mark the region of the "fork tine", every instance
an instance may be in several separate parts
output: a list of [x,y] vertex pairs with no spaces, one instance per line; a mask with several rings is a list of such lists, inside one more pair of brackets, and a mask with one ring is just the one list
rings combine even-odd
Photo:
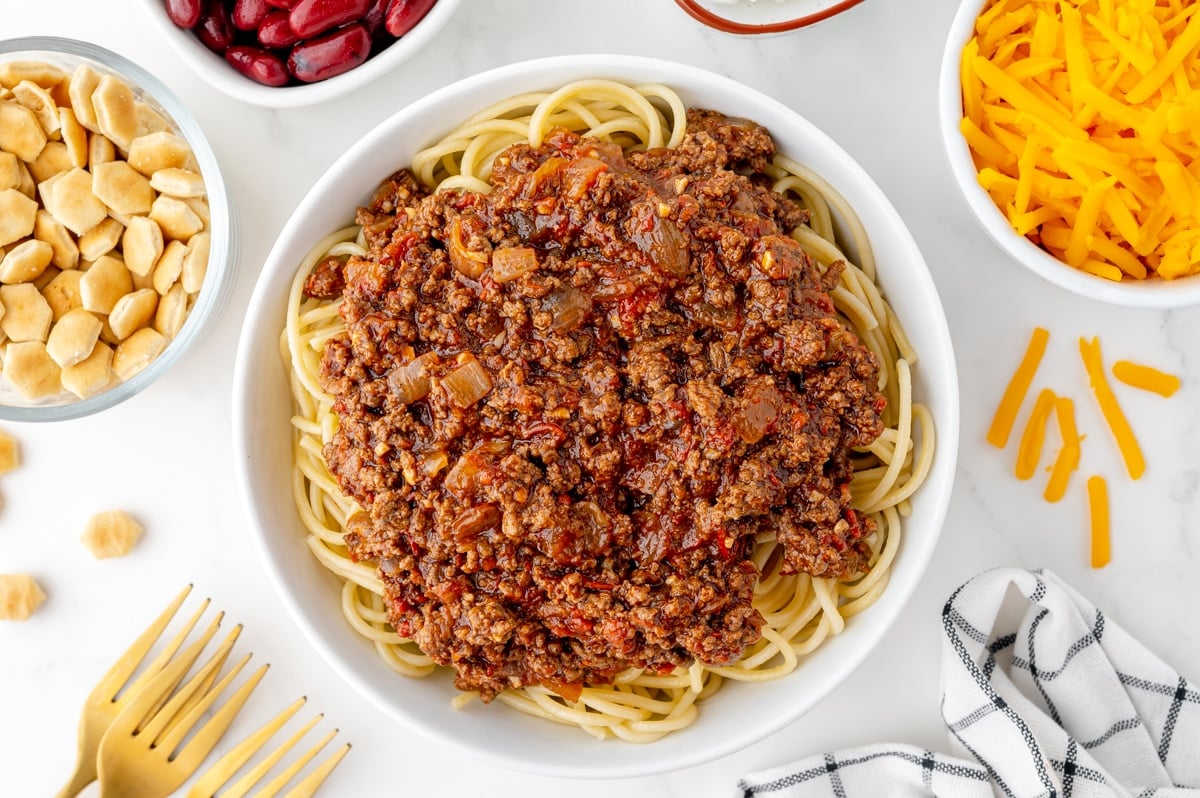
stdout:
[[206,641],[200,640],[188,647],[180,658],[173,660],[136,694],[131,697],[130,703],[116,716],[105,735],[132,736],[151,707],[161,702],[163,693],[169,693],[178,682],[189,667],[188,659],[196,657]]
[[211,682],[211,675],[220,671],[229,655],[234,641],[232,635],[223,643],[221,648],[188,683],[176,693],[155,719],[162,717],[163,721],[153,733],[148,726],[146,732],[152,741],[152,745],[163,750],[169,759],[182,739],[191,730],[199,716],[215,701],[251,658],[251,654],[244,655],[219,682],[202,692],[198,692],[202,686]]
[[311,719],[289,739],[270,753],[248,773],[227,791],[220,798],[243,798],[266,774],[284,755],[322,719],[323,715],[318,715]]
[[[100,679],[85,700],[78,730],[78,750],[76,766],[68,782],[57,794],[57,798],[72,798],[96,778],[96,756],[103,734],[128,701],[123,700],[136,694],[135,688],[145,685],[167,662],[160,656],[147,666],[139,677],[131,682],[132,676],[175,615],[191,591],[193,585],[187,585],[164,610],[135,640]],[[172,644],[172,652],[183,640],[178,637]]]
[[[265,664],[260,667],[196,733],[183,749],[177,752],[174,759],[174,763],[190,772],[194,772],[224,734],[270,666]],[[189,716],[187,723],[189,729],[195,721],[211,704],[227,684],[227,680],[223,680],[210,694],[213,700],[207,700],[196,707]],[[239,669],[249,657],[248,656],[238,665]]]
[[346,743],[285,795],[284,798],[311,798],[350,749],[351,745]]
[[[224,617],[224,612],[219,612],[198,639],[199,645],[192,646],[179,655],[179,659],[186,662],[186,667],[178,672],[178,676],[166,691],[162,692],[140,721],[136,732],[140,733],[144,724],[155,716],[175,690],[218,630]],[[205,599],[201,606],[177,636],[129,689],[129,693],[134,694],[143,687],[142,682],[150,679],[171,659],[190,633],[209,604],[209,600]]]
[[[115,701],[120,690],[127,682],[174,616],[192,589],[192,585],[188,584],[177,596],[120,657],[98,683],[95,691],[96,695],[103,692],[108,700]],[[160,657],[147,670],[151,677],[150,669],[157,663],[161,669]]]
[[[187,715],[196,704],[200,702],[209,691],[219,675],[224,663],[224,658],[221,665],[216,668],[208,670],[207,675],[202,678],[190,696],[178,709],[173,715],[160,733],[159,737],[170,733],[175,727],[179,720]],[[230,632],[229,641],[238,639],[243,628],[239,625]],[[211,634],[206,633],[207,637],[211,637]],[[166,696],[162,699],[165,703]]]
[[[240,770],[252,756],[265,746],[267,742],[306,702],[306,697],[301,697],[262,727],[240,742],[206,770],[189,791],[188,798],[214,798],[216,792]],[[272,753],[249,773],[222,793],[222,798],[242,798],[246,793],[292,744],[296,737],[285,746]],[[299,734],[303,734],[319,720],[319,716],[308,723]]]
[[255,798],[274,798],[292,778],[328,744],[339,731],[334,729],[301,756],[270,782],[255,794]]

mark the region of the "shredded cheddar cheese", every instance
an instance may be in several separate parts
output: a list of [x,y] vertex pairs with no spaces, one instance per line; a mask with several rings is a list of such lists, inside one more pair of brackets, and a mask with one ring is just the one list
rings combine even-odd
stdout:
[[1111,559],[1111,539],[1109,502],[1106,482],[1102,476],[1094,475],[1087,480],[1088,501],[1090,522],[1091,567],[1098,569],[1107,566]]
[[1040,461],[1044,440],[1046,424],[1055,407],[1056,397],[1052,390],[1043,389],[1038,396],[1023,433],[1018,450],[1015,468],[1015,476],[1022,481],[1032,479]]
[[963,50],[960,66],[964,118],[960,129],[973,155],[980,183],[1017,231],[1072,267],[1114,281],[1157,277],[1171,279],[1200,272],[1200,4],[1170,0],[1139,0],[1134,3],[1114,3],[1110,0],[993,0],[977,18],[974,35]]
[[1052,503],[1058,502],[1064,497],[1072,472],[1078,468],[1081,456],[1081,443],[1076,426],[1073,400],[1068,397],[1058,397],[1055,401],[1056,417],[1062,440],[1062,445],[1052,467],[1051,474],[1045,489],[1043,496],[1046,501]]
[[1007,386],[987,434],[987,441],[997,448],[1003,449],[1006,445],[1018,412],[1044,354],[1049,337],[1049,331],[1038,326],[1034,330],[1022,360]]
[[[1072,474],[1080,467],[1082,440],[1076,425],[1075,404],[1071,397],[1056,395],[1052,389],[1046,388],[1040,391],[1024,427],[1016,455],[1015,476],[1023,481],[1031,479],[1039,467],[1050,415],[1054,414],[1061,438],[1061,446],[1051,466],[1043,497],[1049,504],[1061,501],[1067,492]],[[1106,378],[1099,339],[1094,337],[1090,340],[1079,338],[1079,350],[1086,374],[1102,415],[1114,438],[1131,479],[1137,480],[1144,474],[1146,465],[1138,442]],[[1006,446],[1014,422],[1045,352],[1049,337],[1047,329],[1036,327],[1021,362],[1010,380],[988,431],[987,440],[999,448]],[[1089,512],[1091,564],[1095,568],[1104,568],[1111,560],[1110,514],[1107,484],[1103,477],[1094,474],[1086,482]],[[1169,397],[1181,387],[1180,378],[1149,366],[1122,360],[1112,364],[1112,373],[1121,383]],[[1114,27],[1121,36],[1123,28]],[[1060,235],[1069,236],[1069,230]]]
[[1172,396],[1181,386],[1180,378],[1151,367],[1134,363],[1129,361],[1121,360],[1114,363],[1112,367],[1112,374],[1122,383],[1166,397]]
[[1145,471],[1145,462],[1140,447],[1120,406],[1108,383],[1104,371],[1100,343],[1096,337],[1090,342],[1080,337],[1079,343],[1080,353],[1094,394],[1101,411],[1115,439],[1131,479],[1138,480]]

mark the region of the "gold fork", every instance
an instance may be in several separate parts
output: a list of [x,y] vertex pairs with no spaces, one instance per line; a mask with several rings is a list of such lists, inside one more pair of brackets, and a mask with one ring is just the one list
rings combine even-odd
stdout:
[[[228,752],[199,778],[188,793],[188,798],[215,798],[217,791],[231,779],[306,702],[303,696]],[[243,798],[256,783],[322,719],[318,714],[266,756],[243,776],[221,793],[221,798]],[[325,746],[339,731],[334,729],[256,793],[254,798],[274,798]],[[352,746],[348,743],[342,746],[291,789],[283,798],[311,798]]]
[[171,693],[191,667],[188,658],[194,661],[208,640],[197,641],[185,653],[162,668],[113,720],[100,742],[96,760],[102,798],[165,798],[195,772],[228,728],[267,670],[267,664],[261,667],[185,742],[192,730],[244,667],[252,655],[247,654],[217,681],[217,676],[229,655],[240,631],[240,625],[228,635],[214,655],[181,688]]
[[[191,591],[190,584],[181,592],[120,657],[102,678],[85,701],[78,730],[78,759],[69,782],[57,793],[57,798],[73,798],[96,778],[96,756],[101,739],[113,720],[135,697],[143,692],[150,681],[170,662],[209,605],[207,598],[175,638],[150,662],[136,679],[131,678]],[[193,664],[201,649],[192,646],[177,660],[185,665],[179,677]],[[215,633],[221,620],[220,613],[200,638],[206,643]],[[162,683],[164,694],[178,685],[178,679],[172,684]]]

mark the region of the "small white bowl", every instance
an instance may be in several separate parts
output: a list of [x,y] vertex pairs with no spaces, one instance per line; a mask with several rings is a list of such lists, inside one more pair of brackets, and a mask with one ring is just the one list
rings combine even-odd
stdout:
[[416,26],[392,44],[353,69],[323,81],[309,84],[274,87],[263,85],[241,75],[220,56],[208,49],[192,31],[179,28],[167,17],[163,0],[139,0],[146,12],[189,67],[217,89],[232,97],[248,104],[276,108],[295,107],[327,101],[359,88],[412,57],[445,25],[458,6],[461,0],[438,0]]
[[[637,776],[704,763],[746,746],[792,722],[853,673],[893,623],[920,582],[938,539],[950,495],[956,459],[959,417],[956,373],[949,331],[935,287],[914,240],[881,190],[849,155],[814,126],[783,104],[728,78],[688,66],[648,58],[586,54],[513,64],[455,83],[405,107],[362,138],[331,167],[306,196],[282,230],[260,274],[241,333],[234,380],[233,427],[237,477],[255,541],[276,591],[312,644],[340,675],[388,714],[427,735],[513,768],[563,777],[616,778]],[[774,135],[780,151],[820,172],[858,212],[877,254],[879,280],[921,357],[914,371],[914,395],[932,410],[938,450],[927,481],[912,499],[912,516],[905,519],[904,540],[883,598],[808,656],[790,676],[765,684],[728,684],[704,704],[695,724],[648,745],[595,740],[582,733],[520,714],[501,705],[450,708],[456,692],[446,672],[426,679],[405,678],[388,669],[371,644],[348,625],[341,612],[339,580],[315,560],[305,542],[305,531],[292,499],[292,414],[288,375],[279,348],[289,288],[301,260],[320,238],[352,221],[355,207],[367,203],[381,180],[411,160],[413,154],[488,104],[525,92],[550,89],[583,78],[608,78],[633,84],[662,83],[678,91],[685,103],[759,121]]]
[[1200,305],[1200,274],[1167,281],[1157,278],[1116,282],[1087,273],[1062,262],[1013,230],[1006,218],[977,180],[977,171],[968,147],[959,127],[963,114],[960,74],[961,53],[973,31],[976,19],[989,0],[963,0],[951,26],[941,66],[939,89],[939,123],[945,149],[954,177],[968,204],[983,227],[996,243],[1014,259],[1047,281],[1079,295],[1112,304],[1131,307],[1164,309]]

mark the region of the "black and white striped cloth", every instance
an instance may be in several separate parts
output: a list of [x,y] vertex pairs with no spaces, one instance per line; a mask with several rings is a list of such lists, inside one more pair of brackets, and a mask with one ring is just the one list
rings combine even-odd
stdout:
[[1157,657],[1051,572],[999,569],[980,574],[955,591],[943,608],[942,713],[956,757],[905,745],[883,744],[815,756],[793,764],[748,776],[737,785],[743,798],[807,798],[814,796],[952,796],[956,798],[1111,797],[1200,798],[1200,689]]

